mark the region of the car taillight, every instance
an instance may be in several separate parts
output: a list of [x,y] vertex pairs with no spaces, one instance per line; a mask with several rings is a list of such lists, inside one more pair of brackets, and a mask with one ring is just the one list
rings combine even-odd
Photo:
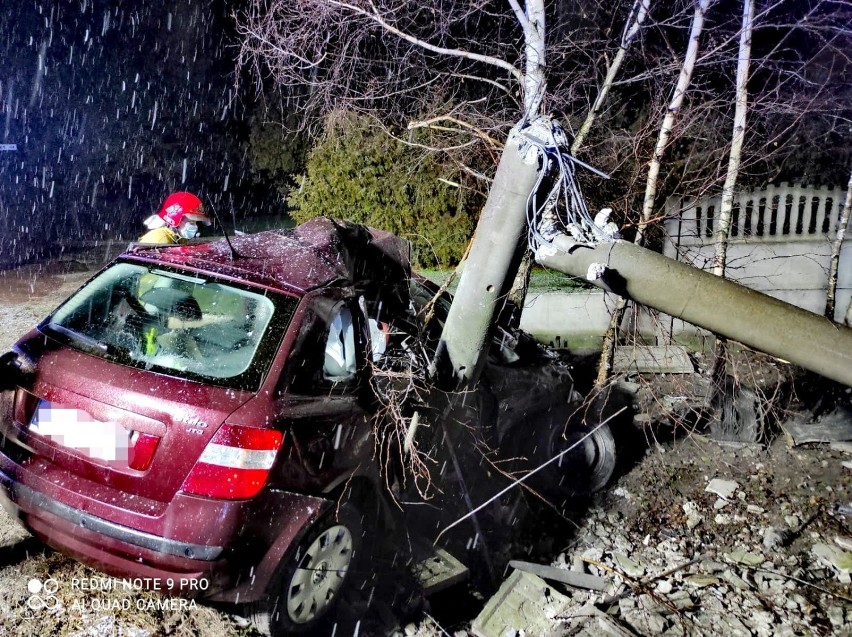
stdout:
[[265,485],[267,478],[283,439],[282,433],[278,431],[224,424],[207,445],[196,464],[182,485],[181,490],[187,493],[221,499],[246,499],[255,496]]
[[131,444],[129,452],[128,465],[134,469],[143,471],[148,469],[152,461],[160,440],[159,436],[134,431],[130,439]]

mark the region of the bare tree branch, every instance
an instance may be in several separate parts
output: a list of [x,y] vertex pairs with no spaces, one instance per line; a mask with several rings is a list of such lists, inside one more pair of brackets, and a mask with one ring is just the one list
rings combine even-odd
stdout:
[[635,242],[641,246],[646,226],[651,222],[658,185],[658,177],[663,156],[670,139],[675,119],[679,112],[685,95],[690,83],[698,54],[699,40],[703,29],[706,13],[713,0],[695,0],[695,10],[688,45],[683,64],[670,102],[659,133],[658,140],[649,167],[641,218],[637,231]]
[[519,81],[523,81],[523,75],[518,68],[504,60],[492,56],[479,54],[465,50],[441,47],[433,45],[426,41],[411,35],[397,28],[384,19],[372,1],[369,2],[371,12],[357,5],[333,0],[327,0],[327,4],[350,10],[354,13],[368,17],[387,31],[414,45],[437,54],[464,58],[481,62],[501,68],[509,72]]
[[638,33],[649,11],[650,0],[637,0],[624,29],[619,48],[613,60],[608,66],[606,76],[595,100],[572,143],[571,152],[576,153],[582,145],[598,114],[613,84],[615,78],[623,62],[628,49]]
[[[407,125],[409,130],[424,127],[431,127],[438,122],[445,121],[457,124],[458,127],[468,130],[488,143],[492,148],[499,149],[503,147],[502,143],[485,133],[469,123],[452,116],[446,115],[444,116],[439,116],[416,122],[411,122]],[[443,130],[451,131],[457,129],[451,129],[447,128]]]

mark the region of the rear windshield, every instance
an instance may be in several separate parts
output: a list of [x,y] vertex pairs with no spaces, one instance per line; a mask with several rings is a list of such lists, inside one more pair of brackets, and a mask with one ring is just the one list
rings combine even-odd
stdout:
[[267,294],[229,283],[164,269],[159,269],[123,262],[106,269],[65,302],[39,327],[72,346],[106,359],[146,369],[229,387],[256,389],[266,371],[295,308],[296,300],[283,295]]

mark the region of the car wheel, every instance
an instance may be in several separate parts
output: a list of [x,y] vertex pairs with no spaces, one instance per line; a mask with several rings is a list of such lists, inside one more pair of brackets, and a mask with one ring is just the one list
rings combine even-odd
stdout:
[[[615,470],[617,457],[615,440],[608,424],[570,427],[564,436],[559,430],[552,431],[551,458],[577,444],[575,448],[567,452],[555,464],[557,469],[562,468],[560,481],[562,490],[570,495],[579,495],[598,492],[607,486]],[[572,485],[565,485],[566,478],[576,477],[576,482]]]
[[534,435],[527,434],[525,448],[533,469],[562,454],[559,458],[541,469],[532,479],[531,484],[550,498],[575,497],[588,495],[604,489],[615,472],[617,457],[615,440],[608,424],[599,425],[577,423],[567,411],[557,409],[533,419],[536,430]]
[[251,613],[254,624],[261,633],[274,637],[291,634],[321,634],[324,627],[333,627],[341,618],[341,599],[354,578],[353,573],[361,562],[359,554],[362,543],[361,515],[352,504],[343,504],[319,519],[282,561],[266,597],[252,606]]

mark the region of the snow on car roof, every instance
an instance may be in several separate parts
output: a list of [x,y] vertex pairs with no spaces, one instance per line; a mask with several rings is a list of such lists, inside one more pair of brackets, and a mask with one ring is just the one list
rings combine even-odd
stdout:
[[225,239],[205,243],[176,246],[134,246],[128,253],[136,259],[183,266],[291,292],[302,293],[327,285],[352,285],[359,287],[381,282],[389,277],[401,276],[407,279],[410,275],[410,243],[390,233],[343,221],[319,217],[289,230],[273,230],[247,235],[240,235],[230,238],[236,257]]

